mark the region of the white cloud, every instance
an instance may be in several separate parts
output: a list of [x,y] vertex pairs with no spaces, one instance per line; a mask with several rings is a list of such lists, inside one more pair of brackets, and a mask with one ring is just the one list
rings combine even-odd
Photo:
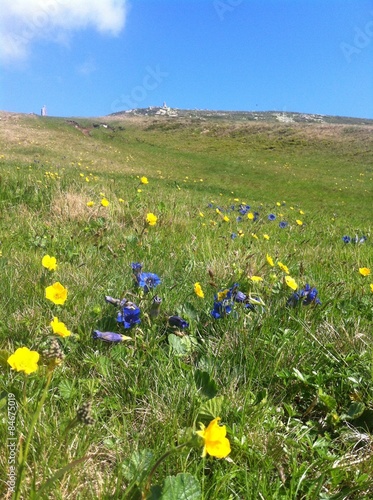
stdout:
[[26,58],[31,50],[32,43],[38,39],[44,39],[57,43],[68,40],[73,31],[92,27],[102,34],[118,35],[124,26],[126,15],[126,0],[1,0],[0,21],[0,35],[1,57],[4,61],[15,61]]

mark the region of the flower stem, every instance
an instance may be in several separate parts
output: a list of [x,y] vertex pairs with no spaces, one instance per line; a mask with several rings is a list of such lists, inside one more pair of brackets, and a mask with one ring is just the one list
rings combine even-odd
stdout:
[[33,415],[29,428],[28,434],[25,443],[20,464],[19,464],[17,477],[15,489],[15,494],[12,500],[19,500],[21,495],[21,486],[24,474],[25,467],[29,450],[32,437],[33,437],[34,429],[40,414],[44,403],[48,393],[48,389],[52,378],[53,371],[49,370],[47,377],[47,381],[42,393],[36,409]]

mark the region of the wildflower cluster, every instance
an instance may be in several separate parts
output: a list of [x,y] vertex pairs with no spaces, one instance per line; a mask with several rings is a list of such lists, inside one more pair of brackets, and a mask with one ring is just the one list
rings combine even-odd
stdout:
[[321,303],[318,297],[317,298],[318,292],[315,287],[312,287],[307,283],[304,288],[292,294],[287,301],[287,305],[293,307],[301,303],[306,306],[312,304],[319,305]]
[[355,237],[351,237],[347,235],[346,235],[342,237],[343,242],[346,244],[350,243],[355,244],[361,244],[366,242],[367,238],[365,235],[361,236],[355,235]]

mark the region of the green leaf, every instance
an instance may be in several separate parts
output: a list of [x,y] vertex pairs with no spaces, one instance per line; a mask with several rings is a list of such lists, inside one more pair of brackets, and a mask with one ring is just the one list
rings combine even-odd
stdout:
[[74,380],[70,381],[66,379],[65,379],[60,382],[58,386],[60,395],[63,399],[68,400],[72,399],[76,394],[77,393],[77,389],[75,387],[75,382]]
[[209,400],[202,404],[199,411],[197,420],[201,420],[203,422],[208,422],[220,416],[224,400],[224,396],[218,396],[220,397],[215,397]]
[[218,389],[216,382],[210,376],[208,372],[199,370],[197,369],[195,373],[194,378],[196,385],[197,389],[201,391],[201,393],[210,399],[216,396]]
[[184,356],[189,354],[192,350],[192,343],[190,339],[187,335],[182,337],[173,334],[169,334],[168,336],[168,340],[172,353],[176,356]]
[[258,393],[254,402],[253,405],[266,404],[267,402],[268,395],[268,391],[267,389],[263,389]]
[[176,476],[169,476],[165,479],[162,491],[161,500],[199,500],[202,498],[202,494],[200,485],[197,479],[189,473],[181,473]]
[[122,468],[124,477],[129,481],[136,481],[137,484],[140,484],[147,476],[153,464],[154,460],[154,456],[151,450],[144,449],[142,450],[133,452],[130,458],[126,460],[122,463]]
[[352,420],[356,419],[362,415],[365,409],[365,404],[362,402],[353,402],[350,406],[348,410],[347,417]]
[[327,407],[329,411],[334,410],[336,409],[337,405],[337,401],[331,396],[323,392],[321,388],[319,388],[318,391],[318,395],[321,402]]

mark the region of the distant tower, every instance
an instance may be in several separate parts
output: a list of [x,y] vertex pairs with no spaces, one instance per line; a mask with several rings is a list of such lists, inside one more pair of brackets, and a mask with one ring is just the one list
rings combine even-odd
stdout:
[[41,109],[41,116],[47,116],[47,112],[46,105],[44,105]]

